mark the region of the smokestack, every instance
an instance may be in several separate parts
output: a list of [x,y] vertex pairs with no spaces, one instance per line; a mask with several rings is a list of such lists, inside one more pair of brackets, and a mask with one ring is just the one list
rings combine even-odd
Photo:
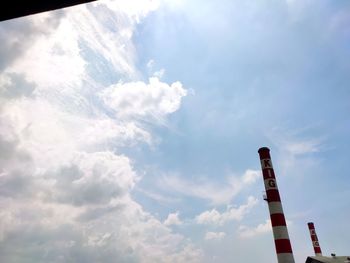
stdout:
[[278,260],[278,263],[295,263],[294,259],[291,245],[286,224],[285,217],[283,211],[279,193],[273,168],[270,155],[270,150],[266,147],[261,147],[258,151],[260,158],[266,193],[266,200],[268,203],[275,244],[276,251]]
[[310,222],[309,221],[308,226],[310,232],[310,236],[313,244],[314,251],[316,256],[322,256],[322,254],[318,239],[317,235],[315,230],[314,223]]

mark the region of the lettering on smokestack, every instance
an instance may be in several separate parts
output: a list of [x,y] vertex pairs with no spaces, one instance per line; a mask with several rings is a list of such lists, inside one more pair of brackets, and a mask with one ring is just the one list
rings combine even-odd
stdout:
[[278,263],[295,263],[292,250],[291,244],[289,238],[285,217],[283,211],[277,184],[273,167],[270,155],[270,151],[267,147],[259,148],[258,154],[259,153],[263,176],[266,193],[266,199],[268,203],[272,227],[273,227],[273,232]]
[[309,230],[311,239],[313,245],[314,251],[316,256],[322,256],[322,252],[320,247],[317,235],[315,230],[314,223],[310,222],[309,221],[308,226]]

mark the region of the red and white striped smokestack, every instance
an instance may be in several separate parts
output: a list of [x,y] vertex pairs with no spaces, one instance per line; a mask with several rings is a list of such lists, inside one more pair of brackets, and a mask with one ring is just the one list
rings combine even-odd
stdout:
[[310,232],[310,236],[313,244],[314,251],[316,256],[322,256],[322,254],[318,239],[317,235],[315,230],[314,223],[310,222],[309,221],[308,226]]
[[258,151],[260,158],[266,193],[266,200],[268,203],[275,244],[276,251],[278,260],[278,263],[295,263],[294,259],[291,244],[289,237],[284,214],[274,172],[271,160],[269,148],[265,147],[261,147]]

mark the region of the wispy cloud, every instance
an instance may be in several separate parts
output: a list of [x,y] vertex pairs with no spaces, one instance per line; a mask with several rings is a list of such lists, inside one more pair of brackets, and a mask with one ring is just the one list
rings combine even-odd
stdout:
[[[306,126],[301,128],[291,129],[276,127],[266,133],[266,135],[277,150],[279,154],[277,159],[284,175],[294,171],[297,167],[299,175],[303,174],[301,170],[310,169],[318,165],[321,160],[318,158],[318,154],[326,151],[330,148],[327,145],[327,137],[319,134],[319,128],[317,124]],[[311,134],[318,134],[312,136],[308,135],[314,130],[318,131]]]
[[153,192],[149,190],[146,190],[137,186],[137,187],[134,188],[135,191],[139,192],[152,199],[162,204],[171,204],[179,202],[182,199],[178,198],[171,197],[164,195],[163,195],[157,192]]
[[316,153],[321,151],[326,148],[324,144],[326,138],[323,136],[311,137],[306,135],[308,131],[313,129],[316,127],[311,126],[307,127],[303,127],[302,129],[297,129],[295,130],[291,129],[275,128],[270,131],[266,133],[267,137],[282,151],[287,153],[293,156],[298,156],[308,154]]
[[206,232],[205,236],[205,240],[219,240],[223,239],[226,235],[226,233],[224,232],[213,232],[207,231],[209,232]]
[[228,182],[225,184],[218,184],[214,182],[210,181],[201,181],[199,182],[186,180],[181,177],[177,176],[166,176],[162,177],[158,183],[161,188],[176,192],[186,196],[190,196],[210,201],[210,205],[228,204],[232,199],[235,196],[243,189],[256,182],[260,175],[260,171],[248,169],[242,176],[238,177],[233,176],[228,178]]

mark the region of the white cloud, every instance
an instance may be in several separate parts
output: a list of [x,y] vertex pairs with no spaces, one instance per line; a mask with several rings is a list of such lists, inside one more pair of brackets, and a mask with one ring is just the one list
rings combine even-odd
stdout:
[[272,232],[271,220],[266,220],[265,223],[259,224],[258,226],[251,228],[247,226],[243,225],[240,226],[238,230],[239,236],[243,238],[251,238],[268,232]]
[[239,221],[242,220],[245,215],[250,212],[251,209],[258,203],[257,199],[251,196],[248,199],[246,204],[240,205],[240,206],[236,208],[228,207],[225,211],[221,213],[215,209],[209,210],[211,211],[206,211],[198,215],[195,219],[198,224],[204,224],[218,226],[224,225],[226,223],[233,220]]
[[137,180],[137,177],[131,166],[130,161],[126,156],[118,156],[110,152],[96,152],[92,153],[77,153],[73,158],[70,163],[66,164],[57,171],[49,171],[44,175],[49,179],[53,178],[53,185],[57,191],[49,194],[59,202],[70,203],[74,205],[93,204],[108,204],[114,198],[118,198],[127,194],[134,186]]
[[159,78],[160,79],[164,76],[165,72],[165,69],[161,69],[159,70],[154,72],[153,75],[155,77]]
[[[96,217],[79,216],[79,213],[84,215],[84,208],[77,209],[70,206],[35,202],[13,202],[2,214],[0,227],[1,259],[5,262],[12,262],[14,257],[21,262],[30,259],[39,262],[79,262],[83,261],[106,262],[124,261],[126,260],[148,262],[157,262],[161,257],[163,262],[175,262],[180,258],[188,259],[189,262],[200,262],[201,252],[178,234],[174,234],[160,222],[150,215],[143,211],[141,207],[130,199],[125,199],[120,207],[112,208]],[[16,250],[16,246],[26,246],[25,253]]]
[[166,196],[163,195],[155,192],[149,191],[146,190],[139,187],[136,187],[135,190],[156,201],[161,204],[168,204],[175,203],[180,201],[180,199]]
[[162,68],[156,71],[154,71],[155,63],[156,62],[152,59],[150,59],[147,63],[146,65],[149,72],[152,76],[157,78],[160,79],[164,76],[165,72],[165,70],[166,69]]
[[[146,211],[132,199],[130,193],[140,179],[131,159],[120,153],[120,146],[133,146],[139,143],[152,143],[152,133],[133,118],[139,109],[142,116],[156,115],[162,119],[177,110],[186,91],[179,82],[170,85],[154,78],[148,83],[129,81],[139,74],[134,62],[136,57],[132,39],[135,25],[156,6],[145,1],[143,5],[126,5],[127,12],[119,9],[118,4],[95,3],[89,7],[77,6],[64,12],[64,16],[56,17],[58,13],[50,13],[5,23],[0,36],[6,36],[7,44],[2,46],[0,54],[19,52],[7,56],[0,75],[1,88],[0,125],[0,261],[7,262],[117,262],[182,262],[201,262],[202,252],[183,236],[175,233],[165,224]],[[108,68],[111,76],[118,75],[124,84],[111,85],[98,77]],[[113,117],[101,107],[99,94],[105,94],[109,92],[117,102],[104,97],[106,104],[119,114]],[[130,102],[132,96],[138,96],[136,106],[124,107],[125,112],[115,107]],[[181,222],[176,213],[168,217],[169,225]],[[35,33],[26,46],[19,33],[26,35]],[[135,85],[137,90],[125,90]],[[27,27],[27,34],[20,31]],[[54,24],[50,27],[46,24],[50,21]],[[18,44],[19,50],[13,50]],[[26,250],[17,250],[24,246]]]
[[321,161],[318,157],[318,153],[327,150],[326,137],[321,135],[312,137],[305,135],[310,133],[313,129],[318,131],[314,134],[319,134],[319,127],[315,124],[309,124],[311,125],[298,129],[289,129],[278,127],[271,130],[266,134],[273,145],[277,148],[279,153],[276,157],[276,163],[278,162],[281,170],[281,174],[287,174],[296,173],[302,176],[310,171],[315,169],[315,167],[319,166]]
[[149,70],[152,70],[154,66],[155,62],[153,59],[152,59],[148,61],[147,65],[146,65]]
[[270,131],[267,135],[281,151],[286,152],[293,157],[320,152],[324,147],[323,142],[324,144],[325,139],[324,137],[306,138],[302,135],[306,132],[312,129],[317,128],[310,125],[309,127],[305,127],[301,129],[292,131],[290,130],[286,131],[285,129],[279,128],[275,128]]
[[1,60],[0,65],[0,73],[6,68],[13,65],[14,62],[18,62],[18,58],[22,58],[37,40],[40,36],[45,35],[49,35],[55,31],[61,20],[64,14],[64,12],[60,10],[50,14],[44,13],[39,16],[23,17],[15,20],[3,21],[0,30],[0,40],[2,44],[0,51]]
[[176,82],[170,85],[159,81],[156,77],[149,78],[149,84],[142,82],[119,83],[108,88],[101,92],[101,97],[106,105],[111,109],[115,111],[116,115],[120,118],[150,118],[161,119],[167,114],[175,112],[180,106],[181,100],[183,96],[186,96],[187,92],[182,86],[181,82]]
[[226,233],[224,232],[208,232],[210,231],[206,232],[205,236],[205,240],[219,240],[223,239],[226,235]]
[[[32,45],[15,64],[5,70],[8,72],[20,72],[24,74],[29,81],[37,84],[37,89],[40,90],[53,89],[51,88],[61,89],[61,92],[65,93],[72,87],[79,87],[82,83],[86,63],[80,55],[79,41],[79,35],[73,24],[68,17],[65,19],[61,19],[56,29],[49,34],[45,34],[39,35]],[[28,22],[35,24],[42,20],[40,15],[38,16],[33,16],[33,20]]]
[[251,184],[256,182],[257,179],[262,177],[261,172],[256,170],[252,170],[248,169],[249,170],[246,170],[243,176],[242,181],[243,183],[247,184]]
[[180,193],[184,195],[191,196],[203,199],[210,201],[210,205],[228,204],[232,199],[235,196],[243,189],[251,184],[255,183],[257,179],[260,175],[260,171],[248,169],[242,176],[238,177],[231,176],[226,184],[219,185],[216,183],[210,181],[206,181],[194,182],[185,180],[177,176],[165,176],[160,179],[159,184],[162,188],[166,187],[166,189],[174,191]]
[[224,187],[217,186],[208,182],[204,183],[198,183],[187,181],[179,177],[175,176],[166,176],[161,179],[160,185],[169,189],[180,193],[186,195],[208,200],[214,204],[219,204],[226,203],[230,201],[233,195],[231,187],[223,186]]
[[110,145],[120,146],[131,145],[136,144],[140,142],[145,142],[152,145],[152,137],[149,131],[145,130],[137,123],[133,121],[121,122],[118,123],[113,120],[109,118],[103,117],[103,118],[80,120],[84,122],[85,128],[80,134],[77,139],[79,140],[83,140],[87,143],[93,145],[97,145],[107,143]]
[[165,227],[166,226],[177,225],[181,225],[183,223],[180,219],[179,216],[179,212],[174,212],[176,213],[170,213],[167,218],[164,222]]
[[148,15],[150,12],[154,11],[158,8],[160,4],[158,0],[135,0],[123,1],[105,0],[100,1],[107,6],[110,9],[116,12],[120,12],[120,10],[123,10],[123,13],[127,14],[135,23],[139,23],[141,19]]
[[[152,11],[158,8],[158,1],[149,1],[130,1],[121,3],[125,1],[99,1],[89,5],[80,5],[65,9],[33,16],[8,24],[9,31],[1,30],[0,35],[3,45],[1,50],[4,63],[7,67],[5,71],[14,73],[21,72],[25,75],[27,80],[37,83],[37,92],[46,92],[46,96],[52,96],[52,89],[55,88],[62,98],[65,93],[68,97],[75,93],[75,103],[82,103],[84,98],[81,94],[86,92],[81,85],[100,85],[101,77],[106,81],[117,76],[126,80],[130,80],[140,75],[135,65],[136,53],[132,37],[137,24]],[[25,41],[20,37],[25,36]],[[51,91],[45,91],[48,87]],[[21,60],[17,59],[20,54]],[[11,61],[16,61],[15,65]]]
[[[260,235],[270,232],[272,235],[272,229],[271,220],[269,219],[268,218],[265,222],[260,224],[255,227],[250,227],[245,225],[241,225],[238,230],[238,233],[241,238],[251,238]],[[292,221],[287,220],[287,225],[289,225],[289,226],[293,224]]]
[[297,141],[293,141],[285,142],[285,144],[284,146],[289,153],[293,155],[299,155],[311,153],[319,152],[322,141],[323,140],[317,139],[313,139],[311,140]]

